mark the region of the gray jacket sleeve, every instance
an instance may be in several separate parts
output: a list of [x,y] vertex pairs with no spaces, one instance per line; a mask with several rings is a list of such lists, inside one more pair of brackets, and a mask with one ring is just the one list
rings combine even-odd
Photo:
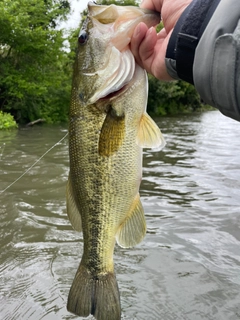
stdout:
[[[176,26],[169,42],[166,57],[166,64],[169,74],[174,78],[184,80],[194,84],[203,101],[219,109],[223,114],[236,120],[240,121],[240,0],[194,0],[185,11]],[[194,15],[194,19],[190,18]]]

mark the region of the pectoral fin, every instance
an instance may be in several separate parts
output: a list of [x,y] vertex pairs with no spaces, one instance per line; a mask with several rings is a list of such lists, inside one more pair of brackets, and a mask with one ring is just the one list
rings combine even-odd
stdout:
[[165,145],[165,140],[158,126],[157,125],[147,113],[144,113],[140,121],[138,133],[137,138],[137,144],[143,148],[163,148]]
[[141,203],[139,194],[138,194],[133,202],[131,209],[128,215],[123,223],[120,227],[116,236],[117,241],[120,246],[125,248],[132,247],[141,242],[144,237],[146,233],[146,223],[144,213],[144,211]]
[[76,204],[73,193],[73,191],[70,176],[69,174],[69,176],[66,189],[67,211],[68,217],[70,221],[73,228],[74,229],[79,232],[82,231],[82,225],[81,216]]
[[108,157],[117,152],[120,147],[123,143],[123,142],[125,135],[125,118],[123,114],[119,115],[117,115],[115,110],[111,108],[110,108],[109,112],[108,112],[102,127],[99,140],[99,155],[102,156],[106,156]]

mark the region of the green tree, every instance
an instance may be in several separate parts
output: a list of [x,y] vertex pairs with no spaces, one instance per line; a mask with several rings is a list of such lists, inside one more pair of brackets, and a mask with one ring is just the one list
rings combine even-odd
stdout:
[[66,39],[62,30],[56,28],[59,23],[66,18],[70,10],[70,5],[68,1],[62,0],[1,0],[0,5],[0,87],[0,109],[12,113],[18,122],[26,122],[41,117],[45,117],[48,121],[63,120],[60,114],[66,114],[66,109],[68,106],[70,87],[69,74],[70,72],[68,54],[64,49],[64,42]]
[[165,82],[160,81],[151,75],[148,75],[149,83],[148,111],[151,115],[169,115],[188,112],[193,112],[202,107],[200,98],[193,85],[190,84],[183,81],[179,81]]

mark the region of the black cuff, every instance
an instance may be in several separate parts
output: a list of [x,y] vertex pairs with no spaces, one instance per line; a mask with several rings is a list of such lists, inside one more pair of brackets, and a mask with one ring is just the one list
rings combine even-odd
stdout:
[[193,66],[195,51],[199,41],[207,25],[220,1],[221,0],[193,0],[185,10],[180,17],[176,25],[175,26],[169,41],[166,54],[166,59],[176,60],[176,71],[179,78],[188,82],[194,84],[193,75]]

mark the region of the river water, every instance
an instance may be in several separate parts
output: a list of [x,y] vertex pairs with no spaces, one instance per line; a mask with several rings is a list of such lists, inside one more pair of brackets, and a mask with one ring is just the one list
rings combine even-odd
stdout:
[[[161,119],[157,121],[167,141],[166,147],[160,152],[145,151],[141,194],[146,216],[148,230],[144,241],[133,249],[123,249],[116,246],[115,253],[115,266],[121,296],[122,312],[122,319],[153,320],[198,320],[202,319],[231,320],[240,319],[240,139],[240,124],[223,116],[217,110],[201,114]],[[65,188],[68,172],[68,143],[66,138],[44,157],[22,178],[0,195],[0,320],[37,320],[80,319],[67,312],[66,307],[67,296],[81,257],[83,246],[81,234],[73,231],[66,215],[65,202]],[[35,127],[12,132],[0,132],[0,190],[5,189],[37,160],[44,153],[67,133],[67,127]]]

